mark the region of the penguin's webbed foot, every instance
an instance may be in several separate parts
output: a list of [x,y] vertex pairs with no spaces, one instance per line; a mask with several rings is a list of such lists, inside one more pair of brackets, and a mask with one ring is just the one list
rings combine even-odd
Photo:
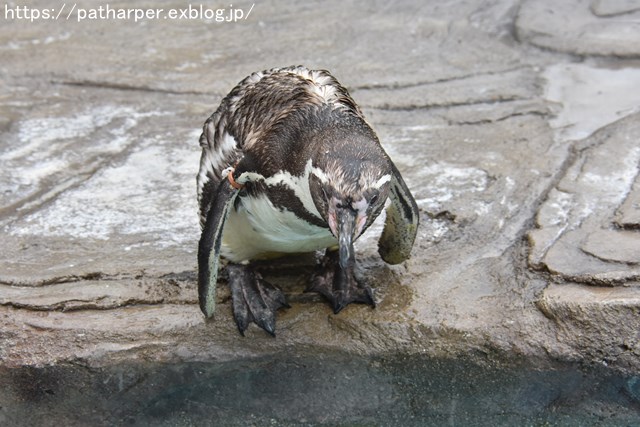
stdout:
[[339,251],[327,251],[315,274],[312,276],[311,281],[306,291],[312,291],[320,293],[328,299],[332,305],[335,314],[338,313],[350,303],[357,303],[368,304],[375,308],[375,301],[373,297],[373,292],[369,286],[359,283],[355,277],[352,267],[348,269],[344,269],[340,266],[339,259]]
[[244,332],[252,321],[270,334],[275,337],[275,315],[277,310],[281,308],[289,308],[284,295],[281,290],[262,279],[261,275],[253,270],[250,266],[230,263],[227,267],[229,284],[231,291],[234,317],[240,333],[244,336]]

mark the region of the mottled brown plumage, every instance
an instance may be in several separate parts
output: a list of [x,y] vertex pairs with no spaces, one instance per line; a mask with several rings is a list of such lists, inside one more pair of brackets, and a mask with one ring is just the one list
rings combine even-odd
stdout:
[[[213,299],[218,255],[237,264],[281,253],[302,252],[340,246],[340,252],[328,252],[324,270],[314,276],[310,288],[328,297],[337,312],[350,302],[374,303],[371,289],[354,281],[353,272],[355,260],[352,243],[364,232],[383,209],[388,195],[392,194],[392,223],[387,225],[380,252],[387,261],[400,262],[408,257],[418,222],[417,206],[397,170],[382,148],[376,135],[347,91],[330,73],[301,67],[287,67],[255,73],[243,80],[225,97],[216,111],[205,123],[200,141],[202,152],[198,182],[198,196],[203,234],[199,251],[201,307],[208,317],[213,313]],[[234,313],[241,333],[252,320],[273,334],[275,311],[283,305],[284,297],[253,273],[239,271],[235,266],[231,283],[234,299]],[[235,181],[243,186],[241,190],[230,189],[226,179],[230,170]],[[401,248],[388,249],[389,245]]]

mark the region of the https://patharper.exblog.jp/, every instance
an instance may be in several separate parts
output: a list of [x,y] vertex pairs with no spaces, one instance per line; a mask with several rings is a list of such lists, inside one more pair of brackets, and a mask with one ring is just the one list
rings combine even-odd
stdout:
[[256,3],[242,7],[237,7],[231,4],[226,7],[212,7],[201,4],[190,4],[180,8],[138,8],[116,7],[106,3],[102,5],[90,7],[83,7],[77,3],[62,3],[56,7],[35,7],[12,4],[5,4],[0,14],[5,20],[13,20],[34,22],[52,20],[83,21],[100,20],[129,21],[138,22],[146,20],[200,20],[218,23],[243,21],[248,19]]

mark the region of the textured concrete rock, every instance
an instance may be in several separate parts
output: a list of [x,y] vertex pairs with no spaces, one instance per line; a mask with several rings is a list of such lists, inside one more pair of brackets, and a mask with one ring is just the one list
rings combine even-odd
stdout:
[[[46,363],[78,357],[96,364],[141,352],[154,359],[209,358],[231,353],[260,354],[290,345],[315,342],[364,354],[404,350],[460,353],[459,336],[467,334],[474,346],[507,346],[516,339],[500,316],[483,325],[481,334],[474,333],[477,318],[488,315],[496,305],[517,306],[517,295],[509,292],[511,268],[501,280],[476,283],[472,276],[490,277],[496,265],[505,266],[502,258],[533,213],[533,206],[567,153],[564,146],[554,143],[544,117],[547,110],[539,95],[541,83],[528,56],[467,21],[483,22],[481,7],[460,3],[453,21],[448,8],[407,3],[402,7],[383,10],[340,3],[342,13],[354,16],[348,28],[360,28],[355,42],[348,31],[330,44],[323,41],[328,27],[340,25],[335,19],[320,27],[301,24],[319,12],[292,5],[255,7],[255,21],[224,27],[194,22],[123,24],[117,34],[110,31],[112,22],[50,23],[28,27],[23,22],[10,22],[2,36],[12,65],[4,68],[14,83],[4,88],[13,101],[2,104],[13,116],[2,136],[7,142],[1,155],[12,168],[3,170],[3,239],[7,249],[0,260],[0,277],[6,290],[1,299],[8,325],[24,343],[38,341],[42,345],[6,347],[4,357],[9,363]],[[311,272],[309,262],[273,279],[299,304],[278,316],[279,341],[266,341],[257,330],[250,334],[261,343],[240,351],[224,291],[220,296],[221,311],[215,322],[205,322],[195,307],[195,250],[198,234],[193,179],[198,159],[197,137],[201,123],[220,98],[199,95],[210,90],[222,95],[249,71],[296,62],[331,68],[362,103],[386,147],[414,191],[425,216],[412,262],[393,269],[381,263],[375,249],[382,220],[358,243],[362,274],[375,286],[379,303],[375,311],[356,306],[335,317],[321,300],[300,295]],[[30,68],[54,83],[38,83],[19,76],[18,70]],[[91,341],[104,351],[85,351],[82,346]],[[552,153],[552,162],[535,156],[538,151]],[[534,308],[526,319],[545,321]],[[522,318],[518,310],[505,310],[505,316]],[[177,333],[165,335],[159,346],[158,329]],[[501,331],[499,338],[486,340],[495,328]],[[104,30],[88,43],[86,35]],[[122,64],[115,70],[97,64]],[[316,60],[307,60],[312,45]],[[202,49],[215,37],[212,49]],[[504,3],[505,17],[512,7]]]
[[616,214],[630,194],[639,171],[640,151],[636,137],[640,129],[640,116],[636,114],[607,127],[577,147],[576,157],[560,181],[549,194],[536,217],[537,229],[530,232],[529,237],[531,241],[530,264],[539,268],[544,267],[566,279],[586,283],[595,283],[608,285],[625,284],[639,276],[638,237],[635,231],[620,230],[616,225]]
[[627,229],[636,229],[640,228],[640,175],[636,177],[636,179],[631,190],[623,203],[618,210],[615,221],[618,226]]
[[[608,365],[631,374],[640,368],[637,345],[638,215],[638,66],[615,58],[575,62],[557,51],[635,56],[634,27],[605,28],[610,19],[635,19],[634,3],[568,3],[545,9],[546,2],[501,1],[480,2],[388,2],[259,3],[246,21],[222,24],[199,20],[121,21],[4,21],[0,29],[0,223],[0,369],[0,378],[12,379],[11,403],[26,395],[42,399],[48,386],[29,388],[31,374],[45,381],[47,369],[30,371],[35,366],[61,367],[61,385],[73,374],[85,382],[116,381],[138,397],[151,387],[144,364],[237,363],[244,367],[266,360],[301,366],[311,360],[314,379],[324,360],[375,362],[388,356],[407,363],[403,378],[419,378],[426,361],[463,357],[485,368],[518,361],[538,367],[564,361]],[[411,260],[399,266],[384,265],[375,249],[383,217],[357,243],[360,275],[374,287],[378,307],[351,306],[336,316],[319,296],[303,293],[317,255],[294,257],[260,265],[265,277],[285,290],[292,307],[278,313],[276,340],[252,326],[241,339],[233,323],[228,292],[222,277],[215,320],[206,321],[197,307],[195,278],[198,231],[195,191],[200,126],[226,92],[251,71],[297,63],[330,69],[351,91],[416,196],[423,220]],[[625,406],[617,413],[632,414],[638,391],[632,376],[614,383],[626,398],[601,404]],[[388,387],[381,365],[357,375],[389,393],[401,393],[407,386]],[[539,397],[550,408],[565,396],[562,391]],[[136,7],[181,7],[168,1],[136,3]],[[170,371],[159,369],[169,385],[179,383]],[[120,366],[130,366],[131,378],[116,372]],[[578,34],[585,25],[595,21],[594,31]],[[528,43],[550,47],[554,52],[531,48]],[[591,39],[612,35],[604,45]],[[33,7],[50,7],[50,3],[35,1]],[[162,408],[167,396],[156,396]],[[572,16],[559,25],[557,17]]]
[[590,7],[593,13],[598,16],[609,16],[624,15],[639,11],[640,11],[640,3],[636,0],[596,0],[591,3]]
[[640,83],[640,72],[639,68],[627,67],[622,68],[585,63],[562,63],[552,65],[546,68],[542,74],[546,82],[544,93],[544,98],[550,102],[554,111],[554,115],[549,122],[557,133],[557,138],[569,141],[580,140],[588,137],[597,130],[607,125],[639,111],[640,101],[640,94],[635,89]]
[[614,230],[598,230],[589,234],[581,247],[582,250],[588,254],[605,261],[633,264],[640,264],[640,234],[633,232]]
[[530,67],[512,70],[505,70],[498,73],[482,73],[449,80],[412,84],[408,86],[374,87],[356,88],[353,93],[362,105],[372,108],[389,109],[409,109],[433,107],[490,103],[523,100],[529,100],[536,97],[539,89],[539,77]]
[[[640,290],[636,287],[618,288],[587,287],[575,284],[549,285],[538,303],[538,307],[552,320],[558,325],[558,338],[571,345],[574,359],[579,360],[588,360],[592,363],[623,365],[634,371],[640,352],[640,344],[638,340],[638,331],[640,327]],[[625,319],[624,323],[619,321]]]
[[557,2],[550,0],[527,0],[522,3],[516,23],[517,39],[547,49],[580,55],[596,55],[626,57],[636,57],[640,55],[640,47],[637,42],[640,37],[640,7],[636,1],[618,1],[612,2],[596,0],[576,0]]

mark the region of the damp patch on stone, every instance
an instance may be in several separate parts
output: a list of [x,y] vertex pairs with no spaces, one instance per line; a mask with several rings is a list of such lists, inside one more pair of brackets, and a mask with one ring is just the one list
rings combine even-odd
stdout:
[[640,131],[640,114],[635,114],[603,129],[587,140],[577,146],[575,159],[559,182],[548,194],[538,211],[536,218],[536,228],[528,233],[530,244],[529,263],[533,268],[545,269],[566,279],[578,282],[611,286],[633,283],[640,275],[640,239],[636,230],[626,230],[620,227],[620,221],[634,225],[633,220],[637,207],[633,201],[640,164],[640,149],[637,142],[637,136]]

